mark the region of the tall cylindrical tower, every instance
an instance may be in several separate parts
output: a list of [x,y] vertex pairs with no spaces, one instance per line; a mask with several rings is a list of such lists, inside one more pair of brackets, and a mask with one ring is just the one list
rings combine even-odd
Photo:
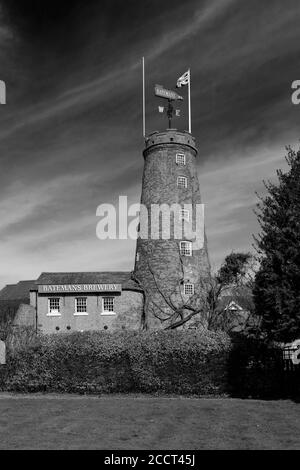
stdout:
[[134,275],[145,291],[145,327],[151,329],[171,327],[176,324],[188,326],[188,322],[182,321],[197,309],[201,312],[201,305],[204,301],[205,291],[210,274],[210,270],[204,226],[203,214],[196,165],[197,151],[194,138],[190,133],[177,131],[176,129],[168,129],[163,132],[153,132],[148,136],[143,154],[144,158],[144,166],[141,201],[140,228],[137,244]]

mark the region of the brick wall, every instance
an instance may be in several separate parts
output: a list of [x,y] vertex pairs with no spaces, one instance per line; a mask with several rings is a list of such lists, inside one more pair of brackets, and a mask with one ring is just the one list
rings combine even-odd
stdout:
[[141,293],[133,291],[129,291],[123,290],[120,295],[115,295],[115,314],[102,314],[102,295],[87,294],[87,310],[88,314],[75,314],[75,295],[54,296],[60,298],[60,316],[48,316],[48,295],[39,295],[37,300],[38,318],[38,327],[44,333],[66,332],[71,331],[103,330],[106,325],[109,330],[123,329],[139,329],[141,325],[141,321],[143,306],[143,297]]

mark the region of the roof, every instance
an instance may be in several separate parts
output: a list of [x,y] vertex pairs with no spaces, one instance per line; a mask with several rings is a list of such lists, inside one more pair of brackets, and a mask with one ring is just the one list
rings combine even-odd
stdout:
[[243,310],[248,310],[252,307],[252,303],[253,301],[251,297],[247,298],[243,296],[240,296],[226,295],[222,297],[221,297],[218,304],[218,308],[221,310],[228,308],[229,308],[230,311],[230,304],[233,303],[239,308],[237,309],[241,308]]
[[18,300],[23,302],[24,303],[29,302],[30,290],[35,287],[34,286],[35,281],[33,280],[28,280],[24,281],[20,281],[19,283],[6,285],[0,292],[0,301],[14,301]]
[[35,290],[37,285],[66,284],[121,284],[123,290],[141,290],[137,283],[131,279],[131,272],[117,271],[113,272],[43,272],[35,282]]
[[234,311],[238,310],[239,311],[243,310],[243,309],[238,303],[233,300],[227,304],[225,308],[225,310]]

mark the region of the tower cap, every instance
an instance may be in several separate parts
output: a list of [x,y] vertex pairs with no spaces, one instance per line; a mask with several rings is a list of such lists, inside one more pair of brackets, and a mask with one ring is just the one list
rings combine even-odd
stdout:
[[186,145],[190,147],[197,153],[197,149],[195,143],[195,138],[187,131],[179,131],[176,129],[167,129],[164,131],[155,131],[149,134],[145,140],[145,145],[146,149],[147,149],[155,145],[164,144],[177,144]]

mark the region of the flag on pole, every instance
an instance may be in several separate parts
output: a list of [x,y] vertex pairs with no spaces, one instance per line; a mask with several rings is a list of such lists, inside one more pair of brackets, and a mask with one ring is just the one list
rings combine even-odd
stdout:
[[182,86],[189,84],[190,80],[190,70],[189,70],[183,74],[183,75],[179,77],[177,81],[176,88],[180,88]]
[[183,75],[179,77],[177,81],[176,88],[180,88],[182,86],[188,85],[188,115],[189,129],[189,133],[191,133],[191,76],[190,69],[188,69]]
[[145,111],[145,64],[144,57],[142,57],[142,85],[143,91],[142,89],[143,106],[142,110],[143,118],[143,136],[145,139],[146,134],[146,130]]

